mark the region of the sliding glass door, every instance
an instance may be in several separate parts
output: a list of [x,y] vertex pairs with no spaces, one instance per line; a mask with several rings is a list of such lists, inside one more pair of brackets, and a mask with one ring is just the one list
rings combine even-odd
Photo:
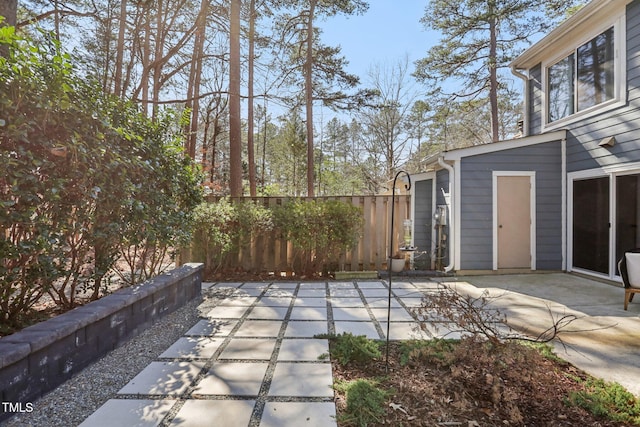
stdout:
[[[640,247],[640,236],[638,230],[638,224],[640,224],[640,198],[638,195],[640,188],[640,174],[620,176],[616,177],[616,241],[615,245],[616,251],[616,262],[621,259],[625,251]],[[616,274],[620,274],[619,273],[616,265]]]
[[573,181],[573,228],[572,232],[573,240],[573,267],[609,275],[610,244],[609,239],[610,222],[609,217],[610,196],[609,185],[609,176],[589,179],[577,180]]

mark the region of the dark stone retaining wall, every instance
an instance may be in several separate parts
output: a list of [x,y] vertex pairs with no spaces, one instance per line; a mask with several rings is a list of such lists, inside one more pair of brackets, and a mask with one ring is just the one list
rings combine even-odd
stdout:
[[186,264],[181,267],[132,287],[119,290],[98,300],[22,330],[14,334],[0,338],[0,403],[0,422],[10,416],[8,402],[15,406],[20,403],[21,408],[53,389],[96,360],[147,328],[157,320],[181,307],[191,300],[200,296],[203,271],[203,264]]

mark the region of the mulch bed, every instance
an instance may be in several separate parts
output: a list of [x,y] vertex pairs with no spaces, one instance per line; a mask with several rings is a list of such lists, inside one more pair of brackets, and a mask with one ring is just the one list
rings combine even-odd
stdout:
[[[488,351],[485,345],[471,340],[461,342],[452,353],[443,359],[416,351],[408,363],[403,366],[399,363],[401,354],[399,343],[391,343],[388,372],[385,365],[384,348],[382,358],[366,365],[349,364],[345,367],[333,361],[334,380],[375,379],[379,388],[393,391],[386,404],[384,417],[369,426],[461,426],[466,427],[503,426],[623,426],[627,424],[603,420],[578,407],[568,405],[564,402],[572,391],[580,390],[585,386],[580,382],[588,376],[570,364],[545,358],[537,350],[514,343],[508,343],[502,348]],[[336,392],[338,418],[346,410],[346,399],[343,394]]]

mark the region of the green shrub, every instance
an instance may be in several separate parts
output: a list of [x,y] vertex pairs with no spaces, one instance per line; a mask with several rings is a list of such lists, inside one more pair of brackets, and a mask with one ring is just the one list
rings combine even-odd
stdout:
[[209,274],[218,270],[223,266],[226,254],[247,244],[254,236],[272,229],[272,212],[268,209],[249,201],[244,202],[232,201],[228,198],[223,198],[215,202],[204,202],[196,208],[194,214],[194,237],[192,247],[192,256],[195,261],[204,262],[206,271]]
[[356,336],[351,333],[344,332],[331,338],[330,356],[335,359],[342,365],[347,365],[350,363],[363,364],[370,363],[371,361],[381,357],[380,343],[369,339],[365,336]]
[[346,411],[337,419],[345,425],[352,426],[365,427],[369,424],[379,422],[385,413],[385,402],[389,393],[377,387],[377,383],[371,380],[359,379],[348,382],[337,382],[334,388],[346,394]]
[[568,399],[569,403],[586,409],[598,416],[615,421],[620,422],[628,423],[632,425],[640,425],[640,400],[617,383],[613,382],[606,382],[601,379],[589,379],[585,384],[587,390],[575,392],[571,393]]
[[340,254],[354,247],[361,233],[363,221],[363,216],[360,208],[337,200],[294,200],[274,209],[274,220],[276,228],[281,232],[284,238],[292,243],[296,252],[296,265],[291,266],[294,271],[310,274],[322,271],[328,271],[328,264],[338,264]]
[[135,105],[105,94],[90,76],[77,74],[70,57],[53,38],[44,35],[37,42],[15,36],[11,28],[3,26],[0,30],[0,45],[8,54],[0,59],[0,217],[0,324],[19,326],[20,320],[45,292],[50,294],[59,306],[70,308],[77,304],[76,298],[82,290],[95,300],[104,290],[105,278],[117,259],[125,256],[135,274],[127,279],[131,284],[156,273],[170,247],[188,238],[191,211],[201,200],[198,173],[191,161],[182,154],[182,138],[175,114],[169,111],[160,114],[155,122],[144,116]]

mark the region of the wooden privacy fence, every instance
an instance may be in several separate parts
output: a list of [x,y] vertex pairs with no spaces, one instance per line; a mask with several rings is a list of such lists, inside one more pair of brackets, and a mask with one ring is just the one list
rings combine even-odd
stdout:
[[[337,262],[338,270],[345,271],[357,271],[386,269],[389,252],[389,243],[392,195],[377,195],[375,196],[355,196],[300,198],[304,200],[338,200],[360,207],[364,217],[362,233],[358,243],[349,251],[342,254]],[[275,231],[254,236],[249,244],[225,256],[224,268],[256,272],[291,273],[295,252],[293,245],[284,239]],[[410,195],[396,195],[394,238],[394,253],[398,248],[398,244],[403,236],[403,220],[410,216]],[[289,198],[281,197],[242,197],[240,201],[249,201],[269,208],[286,203]],[[188,253],[183,253],[182,262],[193,261]]]

